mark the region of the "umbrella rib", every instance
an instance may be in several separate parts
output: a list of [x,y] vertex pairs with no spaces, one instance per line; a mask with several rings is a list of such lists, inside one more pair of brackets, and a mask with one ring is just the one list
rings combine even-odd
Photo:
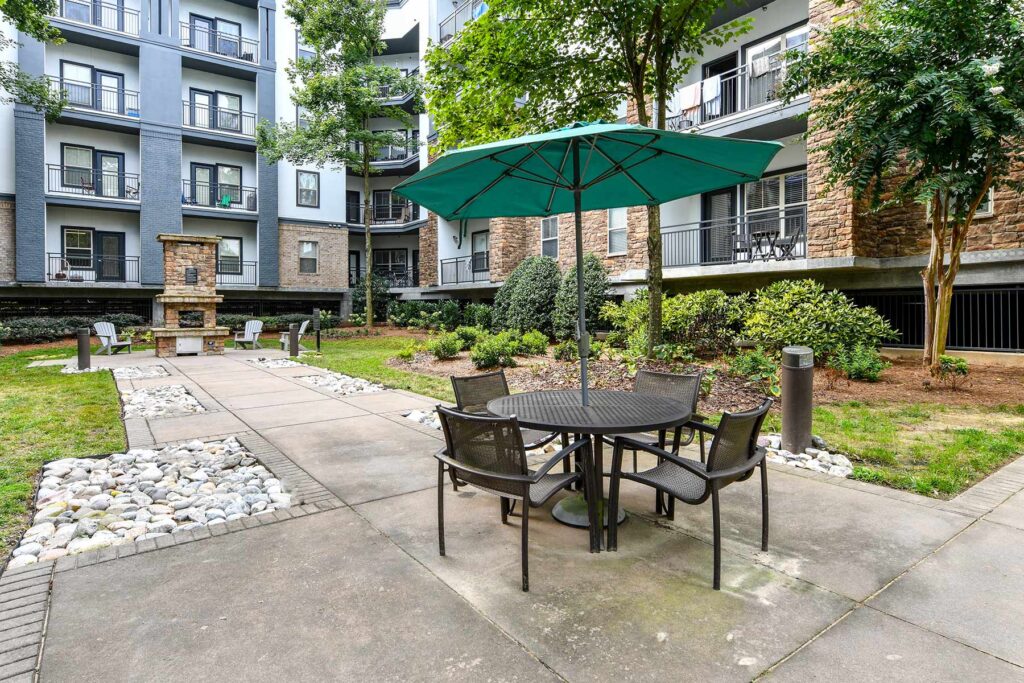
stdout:
[[[562,187],[568,189],[568,186],[560,184],[556,181],[552,181],[540,174],[517,166],[530,157],[527,156],[515,165],[503,160],[496,158],[490,159],[495,162],[503,165],[511,169],[517,170],[534,176],[539,181],[546,185],[554,185],[558,187]],[[565,180],[561,173],[548,165],[556,175],[564,181]],[[548,163],[538,154],[534,153],[532,149],[527,148],[531,153],[539,158],[546,164]]]
[[[565,184],[560,186],[562,187],[571,188],[571,182],[563,176],[560,170],[556,170],[550,163],[539,154],[540,149],[542,149],[551,141],[546,141],[536,150],[530,145],[525,146],[532,156],[535,156],[545,165]],[[567,147],[571,147],[571,145],[567,145]]]
[[[545,207],[545,213],[549,213],[553,204],[557,187],[558,186],[552,185],[548,201]],[[559,175],[560,175],[566,164],[572,147],[571,144],[566,146],[565,153],[559,166]]]
[[[650,145],[658,138],[654,137],[650,142],[642,146],[636,146],[636,149],[631,152],[618,162],[613,161],[606,152],[602,152],[606,159],[612,162],[613,166],[609,169],[587,184],[584,189],[588,188],[610,177],[619,170],[625,168],[625,164],[630,158],[643,151],[650,148]],[[658,155],[658,150],[654,150],[656,154],[638,163],[642,163]],[[603,136],[597,135],[595,140]],[[617,142],[622,141],[614,140]],[[613,140],[613,138],[607,138]]]
[[598,154],[600,154],[611,163],[613,164],[613,168],[618,168],[620,173],[626,177],[631,182],[647,197],[648,201],[655,202],[655,198],[618,162],[616,162],[603,151],[603,150],[595,148]]
[[528,159],[531,155],[527,155],[520,159],[514,166],[510,166],[494,179],[484,188],[469,198],[454,211],[450,216],[456,216],[471,203],[475,201],[484,194],[489,191],[505,178],[510,176],[514,170],[522,170],[518,167]]
[[[655,148],[659,153],[683,159],[710,167],[722,171],[739,176],[750,181],[757,180],[758,177],[732,169],[705,161],[697,159],[693,157],[668,150]],[[638,143],[611,137],[607,134],[604,136],[619,143],[635,146],[641,149],[648,148],[658,139],[656,137],[651,141],[642,146]]]

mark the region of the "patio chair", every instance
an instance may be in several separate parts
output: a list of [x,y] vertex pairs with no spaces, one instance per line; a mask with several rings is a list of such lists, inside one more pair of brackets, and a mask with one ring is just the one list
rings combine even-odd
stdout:
[[[581,480],[586,490],[594,491],[591,480],[591,451],[589,439],[576,441],[556,453],[536,471],[529,469],[521,430],[515,417],[508,418],[474,415],[436,406],[447,445],[434,456],[438,461],[438,529],[439,555],[445,556],[444,509],[444,483],[446,472],[482,491],[499,496],[502,524],[507,523],[512,501],[522,501],[521,522],[521,557],[522,591],[529,591],[528,552],[529,508],[543,506],[555,493]],[[557,464],[581,453],[586,464],[582,471],[553,474],[549,473]],[[599,528],[597,520],[596,495],[587,497],[591,536],[589,548],[594,548]]]
[[[609,496],[608,530],[607,547],[611,552],[617,549],[618,512],[620,483],[622,479],[628,479],[668,494],[668,518],[674,518],[674,502],[676,498],[692,505],[699,505],[711,497],[712,505],[714,557],[713,589],[720,590],[721,558],[721,531],[719,503],[719,491],[731,483],[748,479],[756,468],[761,468],[762,531],[761,550],[768,550],[768,494],[765,449],[757,444],[757,436],[773,400],[767,398],[758,408],[738,413],[724,413],[718,427],[698,423],[696,429],[714,436],[705,463],[682,457],[661,448],[622,436],[615,438]],[[656,454],[661,462],[654,468],[641,472],[622,471],[622,454],[627,447]]]
[[[304,335],[311,320],[306,319],[301,323],[298,331],[299,343],[299,350],[307,350],[301,343],[302,336]],[[290,331],[286,330],[286,331],[281,332],[280,343],[281,350],[286,350],[289,340]]]
[[106,351],[107,355],[115,354],[125,348],[127,348],[130,355],[132,343],[131,339],[121,341],[114,325],[109,322],[99,321],[94,324],[95,332],[101,343],[101,346],[96,353],[102,353]]
[[[488,416],[487,403],[494,399],[508,396],[510,392],[504,370],[500,370],[493,372],[461,377],[450,376],[458,410],[468,413]],[[533,429],[521,429],[526,451],[542,447],[556,438],[559,434]],[[568,445],[568,435],[561,435],[563,448]],[[570,470],[570,465],[567,460],[563,469],[567,474]],[[453,476],[453,487],[457,490],[459,483]]]
[[237,349],[239,345],[244,349],[246,344],[249,344],[252,349],[262,349],[259,339],[263,326],[263,322],[259,320],[250,320],[246,322],[243,332],[235,332],[234,339],[234,345]]

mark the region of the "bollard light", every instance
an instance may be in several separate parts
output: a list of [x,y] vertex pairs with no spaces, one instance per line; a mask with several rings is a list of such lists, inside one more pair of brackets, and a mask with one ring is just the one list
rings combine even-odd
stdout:
[[801,346],[783,347],[781,367],[782,431],[781,443],[782,448],[793,453],[801,453],[811,446],[812,431],[813,377],[814,356],[812,348]]
[[78,370],[86,370],[90,368],[91,362],[90,333],[90,328],[77,328],[77,344]]
[[296,358],[299,354],[299,325],[296,323],[291,323],[289,327],[289,355]]

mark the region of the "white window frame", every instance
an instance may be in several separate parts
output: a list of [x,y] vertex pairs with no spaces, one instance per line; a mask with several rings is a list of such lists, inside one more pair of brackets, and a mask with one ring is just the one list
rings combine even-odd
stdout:
[[[616,256],[625,255],[628,250],[628,207],[619,207],[617,208],[608,209],[607,219],[608,221],[608,248],[607,252],[608,256]],[[623,243],[623,249],[620,251],[612,251],[612,233],[620,233],[624,236]],[[621,212],[622,222],[621,226],[613,227],[613,212]]]
[[[551,216],[540,219],[540,247],[542,256],[548,256],[557,260],[559,245],[559,223],[558,216]],[[555,252],[554,257],[545,253],[545,244],[553,241],[555,245]],[[554,237],[545,237],[545,227],[554,224]]]
[[[319,273],[319,242],[314,240],[299,240],[298,253],[299,267],[299,274],[308,275],[314,275]],[[303,256],[303,245],[308,244],[313,245],[313,256]],[[303,270],[303,261],[308,261],[313,260],[314,270],[311,271]]]
[[[973,218],[987,218],[995,216],[995,202],[994,187],[989,187],[988,194],[986,200],[981,203]],[[926,222],[930,224],[932,212],[930,202],[924,206],[926,209],[925,214]],[[987,208],[983,210],[981,208],[987,204]]]

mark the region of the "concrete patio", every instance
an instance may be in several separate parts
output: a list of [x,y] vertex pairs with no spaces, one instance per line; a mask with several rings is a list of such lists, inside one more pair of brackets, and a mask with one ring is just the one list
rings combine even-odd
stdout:
[[711,591],[711,510],[679,505],[674,523],[654,516],[650,490],[624,483],[623,500],[631,520],[620,529],[619,552],[589,554],[586,532],[560,525],[549,514],[551,504],[531,513],[530,555],[531,593],[519,591],[519,518],[503,527],[496,498],[470,490],[446,491],[447,557],[437,556],[435,460],[442,435],[401,415],[437,402],[400,390],[338,398],[296,378],[318,369],[257,369],[246,359],[284,355],[267,350],[212,357],[157,359],[146,353],[93,359],[96,365],[164,364],[170,377],[119,382],[122,388],[184,383],[209,411],[194,416],[128,421],[131,447],[235,434],[303,500],[290,510],[118,547],[7,571],[0,580],[0,679],[210,680],[253,677],[296,680],[748,680],[764,677],[782,680],[1024,681],[1024,459],[1007,467],[956,500],[942,502],[874,486],[775,466],[770,471],[772,534],[769,553],[760,552],[759,486],[756,478],[723,491],[723,590]]

